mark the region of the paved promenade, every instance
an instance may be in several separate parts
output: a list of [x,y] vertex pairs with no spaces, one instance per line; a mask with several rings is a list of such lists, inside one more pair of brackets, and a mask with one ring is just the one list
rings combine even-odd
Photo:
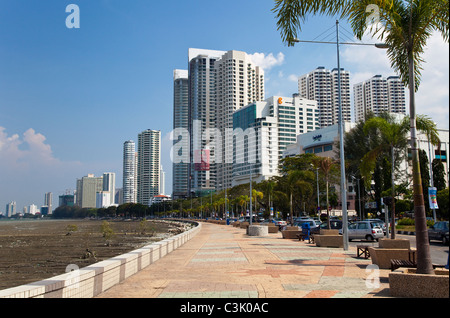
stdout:
[[[282,239],[281,232],[262,237],[252,237],[247,235],[245,230],[231,226],[202,223],[202,230],[190,241],[123,282],[101,294],[96,298],[358,298],[389,297],[387,276],[390,270],[379,270],[381,284],[377,287],[373,285],[374,270],[366,271],[367,265],[371,264],[370,260],[356,257],[356,248],[350,247],[348,251],[338,248],[317,247],[313,244],[296,240]],[[367,286],[366,282],[373,283]]]

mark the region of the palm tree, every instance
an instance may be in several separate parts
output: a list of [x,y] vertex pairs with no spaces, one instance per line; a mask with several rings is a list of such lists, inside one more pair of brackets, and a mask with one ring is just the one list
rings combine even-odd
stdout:
[[263,193],[259,191],[255,190],[257,189],[252,189],[252,202],[253,202],[256,204],[254,205],[256,216],[258,212],[257,207],[257,200],[260,199],[260,201],[263,197]]
[[241,206],[241,211],[245,217],[245,215],[244,210],[246,205],[247,205],[248,200],[249,202],[249,197],[246,195],[241,195],[238,199],[240,200],[238,201],[240,206]]
[[[326,0],[275,0],[275,6],[273,10],[276,14],[278,30],[280,30],[283,41],[290,46],[294,46],[297,30],[301,30],[301,24],[309,14],[320,14],[348,19],[355,35],[360,40],[367,31],[371,36],[376,36],[388,46],[387,54],[391,62],[392,68],[398,72],[404,84],[409,87],[410,103],[410,121],[412,161],[413,170],[414,205],[416,225],[417,263],[417,274],[432,274],[433,270],[428,239],[424,199],[420,175],[420,167],[417,143],[416,128],[415,93],[418,89],[420,82],[423,59],[421,57],[427,42],[433,32],[439,32],[443,37],[444,41],[448,42],[449,36],[449,0],[338,0],[334,1]],[[382,29],[374,28],[366,23],[372,12],[367,10],[369,5],[376,5],[379,12],[379,24],[383,25]]]
[[[407,142],[407,134],[410,127],[409,118],[405,117],[402,121],[396,122],[392,116],[386,115],[382,117],[373,117],[366,121],[364,125],[364,131],[366,134],[373,129],[381,138],[381,142],[373,149],[366,153],[362,160],[360,167],[361,174],[364,179],[367,187],[374,171],[377,159],[380,155],[389,154],[391,159],[391,223],[392,239],[395,239],[395,167],[399,157],[399,152],[405,149]],[[426,134],[433,145],[439,145],[440,143],[435,123],[426,116],[417,115],[417,128]]]

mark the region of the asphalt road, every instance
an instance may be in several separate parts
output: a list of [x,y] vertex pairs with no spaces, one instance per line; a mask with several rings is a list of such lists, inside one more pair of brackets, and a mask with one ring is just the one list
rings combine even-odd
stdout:
[[[439,241],[431,241],[430,243],[432,263],[437,264],[443,264],[443,265],[447,264],[449,255],[449,245],[444,245]],[[416,247],[416,239],[415,235],[410,235],[396,234],[396,238],[405,239],[409,239],[411,242],[411,247]],[[355,246],[364,242],[364,244],[373,244],[376,248],[378,245],[378,241],[371,242],[363,240],[353,240],[348,244],[351,246]]]

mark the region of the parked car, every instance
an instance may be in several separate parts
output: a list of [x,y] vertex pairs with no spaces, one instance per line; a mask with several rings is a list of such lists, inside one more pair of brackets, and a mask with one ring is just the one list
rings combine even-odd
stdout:
[[[248,216],[244,217],[241,217],[237,220],[242,223],[243,222],[250,222],[250,217]],[[259,223],[259,220],[258,219],[254,214],[252,218],[252,223]]]
[[275,224],[275,225],[280,226],[286,226],[287,224],[288,223],[284,220],[280,218],[275,218],[277,219],[273,219],[273,220]]
[[308,223],[310,227],[311,233],[315,233],[312,231],[319,227],[316,223],[315,220],[308,218],[310,219],[300,219],[296,221],[295,221],[293,225],[296,226],[301,230],[303,224]]
[[[338,219],[332,219],[334,220],[330,220],[330,229],[338,229],[340,234],[342,234],[342,221]],[[320,223],[319,227],[311,231],[312,234],[319,234],[321,229],[328,229],[328,226],[327,221],[322,222],[324,223]]]
[[356,239],[363,239],[371,241],[375,240],[377,241],[385,236],[382,229],[379,225],[379,223],[369,221],[365,221],[360,221],[353,223],[349,224],[348,229],[348,237],[349,241]]
[[449,221],[439,221],[429,228],[428,231],[429,240],[437,240],[441,241],[445,245],[449,244]]
[[378,224],[378,225],[383,231],[384,235],[386,235],[386,223],[383,221],[379,219],[367,219],[369,220],[365,220],[371,222]]

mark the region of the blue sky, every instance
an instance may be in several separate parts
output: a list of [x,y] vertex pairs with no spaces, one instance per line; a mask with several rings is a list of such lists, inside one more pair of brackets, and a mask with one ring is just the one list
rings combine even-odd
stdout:
[[[163,140],[162,161],[166,175],[166,192],[171,193],[170,141],[168,135],[172,129],[172,78],[174,69],[187,69],[187,49],[238,50],[252,54],[265,69],[266,79],[266,97],[277,95],[289,96],[297,91],[296,77],[321,66],[331,69],[336,67],[336,48],[330,45],[302,44],[290,49],[282,43],[272,11],[273,0],[229,0],[225,2],[200,0],[151,1],[147,0],[0,0],[0,211],[5,211],[6,202],[16,201],[20,212],[25,205],[43,205],[45,192],[54,192],[54,207],[58,204],[57,197],[69,189],[74,190],[77,179],[90,173],[116,172],[118,188],[122,185],[122,152],[123,142],[130,139],[137,140],[138,133],[147,129],[161,130]],[[430,115],[441,128],[448,129],[448,44],[444,44],[439,36],[433,36],[424,57],[429,62],[424,65],[423,83],[417,95],[417,113]],[[351,72],[351,82],[356,83],[378,74],[386,76],[394,75],[383,51],[370,47],[341,47],[341,66]],[[335,19],[328,17],[311,17],[304,26],[300,37],[306,40],[332,40]],[[73,3],[80,7],[80,29],[66,28],[66,6]],[[342,22],[343,34],[348,36],[349,26]],[[366,39],[373,44],[377,40]]]

